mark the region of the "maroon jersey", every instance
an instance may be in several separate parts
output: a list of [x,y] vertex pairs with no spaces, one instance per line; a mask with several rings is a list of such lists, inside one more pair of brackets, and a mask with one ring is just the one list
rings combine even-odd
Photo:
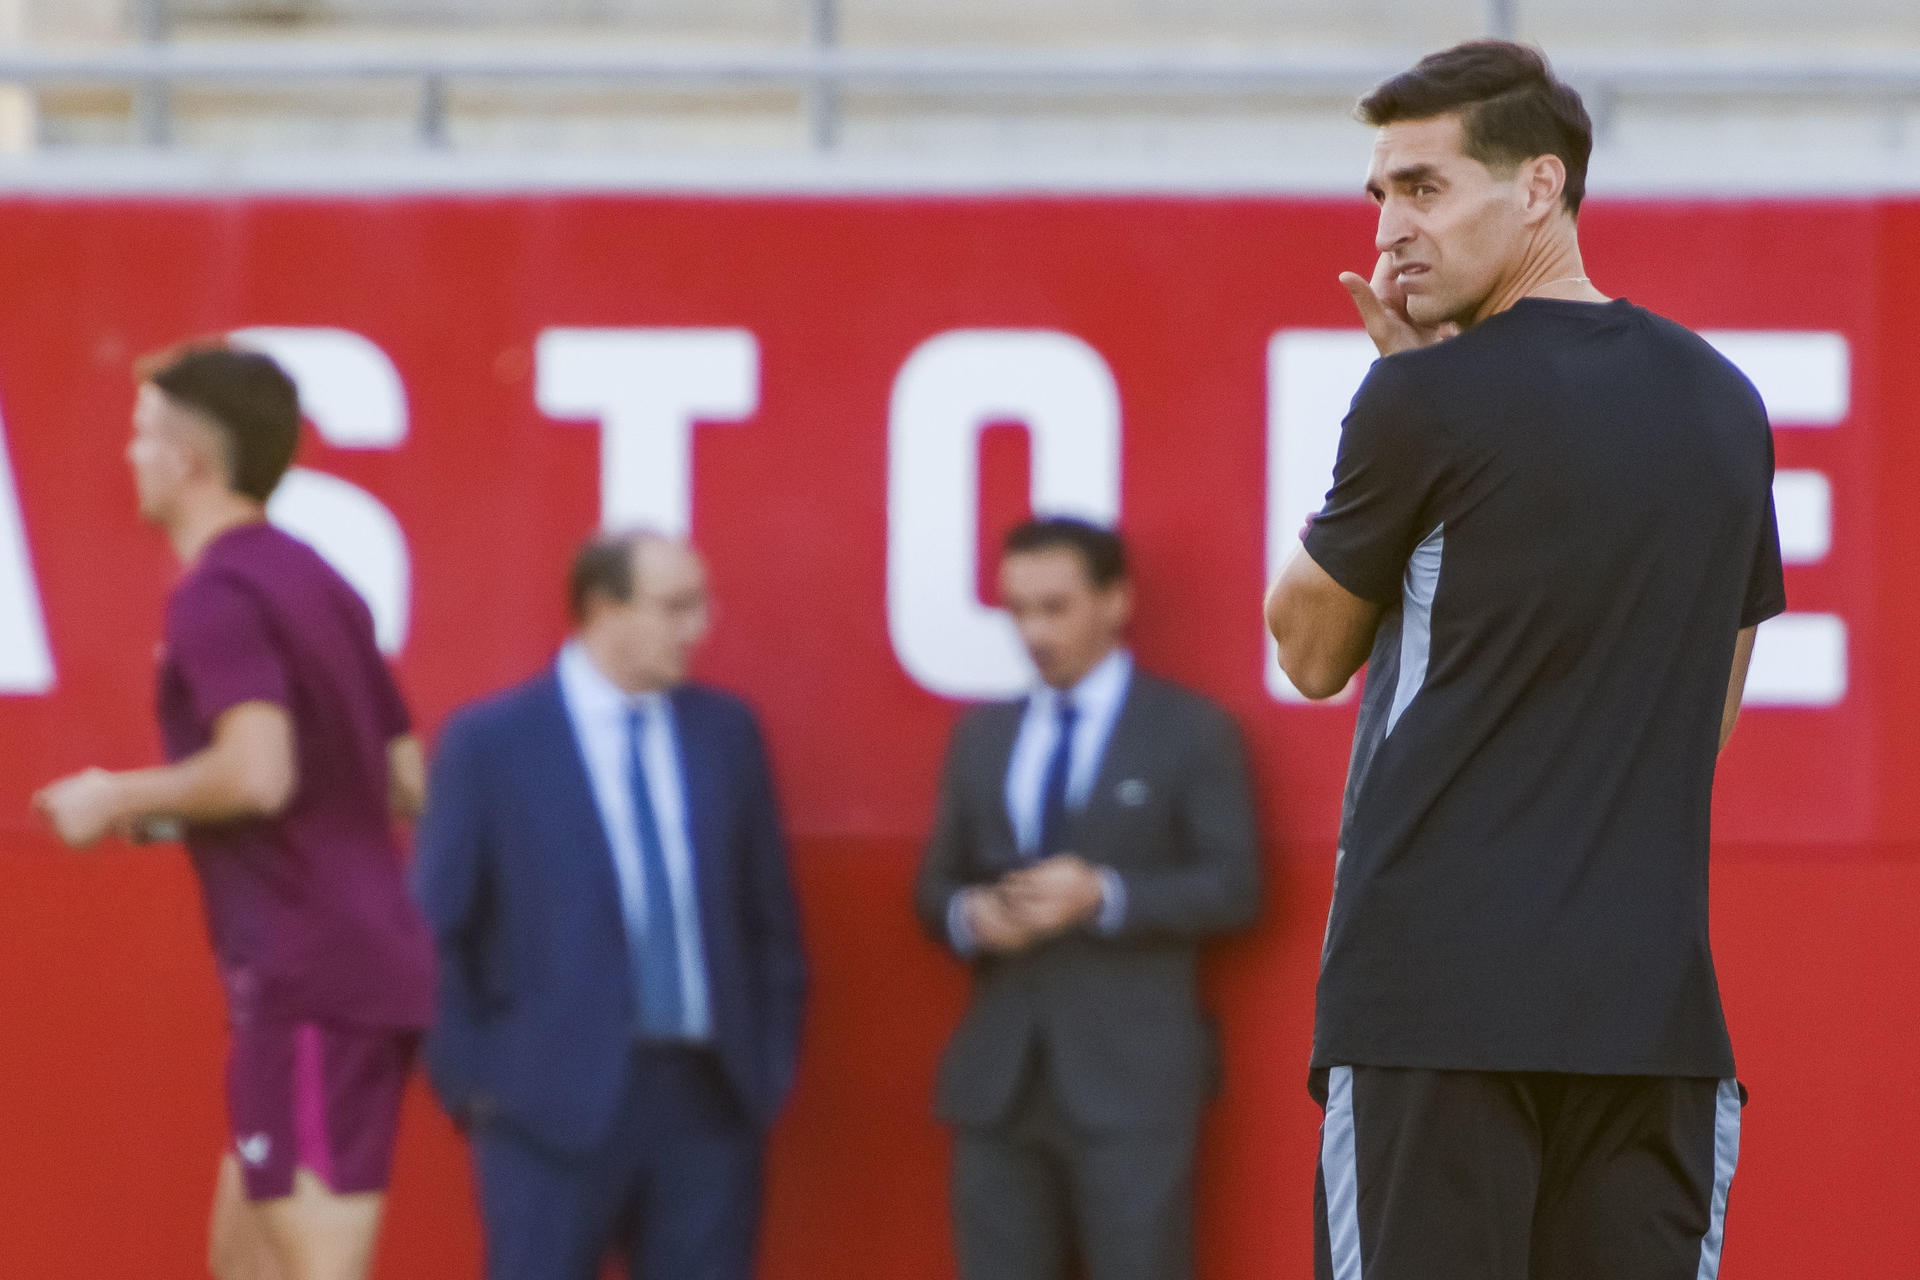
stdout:
[[408,890],[389,812],[388,743],[410,727],[405,705],[375,642],[369,610],[349,585],[310,547],[264,523],[229,530],[208,546],[169,598],[158,685],[158,717],[168,759],[179,760],[208,746],[218,717],[241,703],[260,701],[283,707],[292,721],[298,785],[288,806],[277,817],[188,826],[185,840],[201,884],[212,941],[236,1022],[264,1018],[417,1028],[430,1021],[433,978],[430,936]]

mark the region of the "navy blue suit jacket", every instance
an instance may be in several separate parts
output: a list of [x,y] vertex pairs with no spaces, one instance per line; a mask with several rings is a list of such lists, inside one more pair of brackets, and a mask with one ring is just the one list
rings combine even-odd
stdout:
[[[585,765],[552,669],[532,680],[457,711],[442,731],[418,839],[416,888],[437,940],[440,960],[439,1018],[427,1044],[430,1073],[445,1106],[462,1123],[506,1122],[560,1150],[585,1151],[608,1132],[628,1078],[636,1017],[616,873]],[[790,1089],[797,1056],[805,970],[783,836],[763,745],[753,714],[738,698],[691,684],[670,694],[682,763],[711,1007],[714,1050],[748,1115],[769,1125]]]

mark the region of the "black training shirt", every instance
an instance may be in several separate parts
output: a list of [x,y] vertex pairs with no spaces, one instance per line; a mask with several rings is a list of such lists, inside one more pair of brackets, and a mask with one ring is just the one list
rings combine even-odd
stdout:
[[1347,590],[1386,607],[1371,656],[1355,737],[1319,991],[1313,1064],[1728,1077],[1734,1068],[1709,949],[1707,893],[1711,786],[1736,634],[1785,608],[1772,496],[1772,440],[1761,399],[1735,367],[1689,330],[1620,299],[1604,304],[1528,298],[1443,344],[1386,357],[1372,367],[1345,420],[1332,489],[1305,537],[1306,552]]

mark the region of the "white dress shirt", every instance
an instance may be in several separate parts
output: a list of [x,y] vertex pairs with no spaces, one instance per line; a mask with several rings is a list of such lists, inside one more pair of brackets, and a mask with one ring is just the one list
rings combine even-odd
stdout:
[[[1038,855],[1044,814],[1046,774],[1059,741],[1059,708],[1063,698],[1070,699],[1076,711],[1068,769],[1067,808],[1080,811],[1091,793],[1132,680],[1133,662],[1127,650],[1117,648],[1065,693],[1042,683],[1029,696],[1010,758],[1004,798],[1019,850],[1029,859]],[[1097,933],[1112,934],[1125,919],[1125,886],[1117,872],[1101,866],[1102,904],[1093,924]],[[957,893],[950,902],[948,916],[949,935],[956,949],[966,955],[977,947],[963,909],[963,898]]]
[[664,693],[629,695],[600,671],[576,639],[562,647],[556,665],[561,694],[588,772],[594,798],[611,851],[626,922],[646,919],[640,843],[629,778],[627,724],[630,710],[645,709],[641,756],[661,841],[681,958],[682,994],[689,1038],[704,1041],[711,1036],[711,1020],[683,774],[671,703]]

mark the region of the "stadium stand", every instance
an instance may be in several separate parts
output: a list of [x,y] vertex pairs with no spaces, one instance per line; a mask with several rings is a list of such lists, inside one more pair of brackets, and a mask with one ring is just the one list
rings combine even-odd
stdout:
[[1122,5],[1078,0],[433,0],[0,0],[1,150],[58,155],[139,145],[260,154],[319,149],[379,154],[425,146],[481,153],[587,154],[791,162],[812,152],[886,166],[938,154],[951,172],[975,161],[1056,173],[1055,161],[1189,182],[1197,175],[1348,172],[1355,138],[1338,107],[1410,52],[1480,32],[1510,32],[1545,45],[1596,105],[1602,158],[1624,153],[1657,178],[1664,156],[1753,150],[1804,158],[1822,183],[1843,171],[1867,186],[1920,165],[1920,10],[1899,0],[1837,0],[1816,10],[1779,0],[1679,5],[1627,0],[1601,8],[1568,0],[1138,1]]

